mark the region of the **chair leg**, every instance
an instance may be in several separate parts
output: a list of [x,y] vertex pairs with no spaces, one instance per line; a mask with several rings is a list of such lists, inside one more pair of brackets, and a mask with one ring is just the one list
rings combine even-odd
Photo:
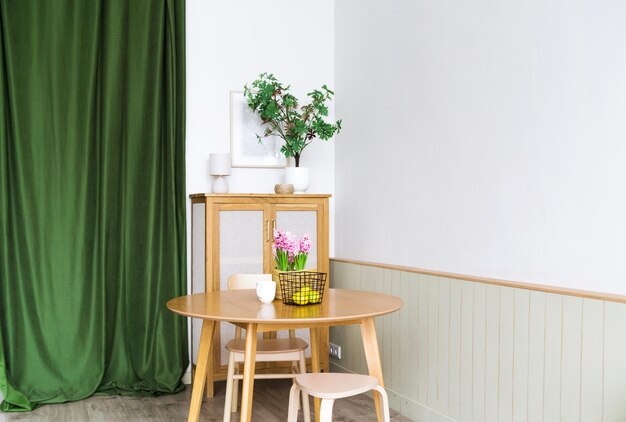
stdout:
[[230,422],[231,416],[231,412],[233,392],[233,379],[235,363],[234,360],[234,355],[231,351],[229,354],[229,361],[227,375],[227,381],[226,386],[224,407],[223,422]]
[[[299,399],[296,403],[296,412],[299,412],[300,408],[300,403]],[[294,377],[292,380],[292,384],[294,385],[296,384],[295,379]]]
[[288,418],[287,421],[290,422],[297,422],[298,409],[299,395],[300,391],[296,383],[294,383],[291,388],[289,398]]
[[[310,422],[310,412],[309,399],[308,395],[302,390],[302,405],[304,422]],[[300,374],[306,374],[306,363],[304,351],[300,351],[300,357],[299,366]]]
[[[233,380],[232,395],[232,403],[231,412],[236,412],[238,407],[239,382],[238,378]],[[236,373],[239,374],[239,365],[240,364],[236,363],[235,364]]]
[[332,422],[332,414],[334,402],[334,399],[322,399],[321,403],[320,412],[320,422]]
[[[291,373],[294,374],[299,374],[301,373],[299,367],[299,361],[291,361]],[[300,408],[300,403],[298,400],[298,405],[297,409],[299,412]],[[295,378],[292,379],[292,380],[295,385]]]
[[374,388],[375,390],[379,392],[381,397],[382,397],[383,413],[383,418],[384,422],[390,422],[390,413],[388,400],[388,396],[385,389],[379,385]]

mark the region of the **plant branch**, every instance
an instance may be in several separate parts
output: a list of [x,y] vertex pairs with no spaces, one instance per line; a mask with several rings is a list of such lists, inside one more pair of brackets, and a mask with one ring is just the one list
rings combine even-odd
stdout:
[[334,93],[324,84],[320,90],[313,90],[307,94],[311,102],[300,107],[297,99],[289,93],[290,86],[281,84],[272,74],[263,73],[251,84],[257,91],[253,92],[244,86],[248,107],[253,111],[262,116],[264,124],[268,125],[263,137],[258,136],[260,143],[262,138],[272,135],[280,137],[285,143],[280,150],[288,157],[294,157],[298,166],[303,149],[310,145],[313,140],[318,137],[324,140],[330,139],[335,133],[339,133],[341,129],[340,119],[334,123],[325,122],[328,112],[327,101],[331,101]]

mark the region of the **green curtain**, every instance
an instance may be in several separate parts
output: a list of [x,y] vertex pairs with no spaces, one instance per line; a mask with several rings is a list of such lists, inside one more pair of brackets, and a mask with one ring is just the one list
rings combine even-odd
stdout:
[[182,388],[181,378],[188,365],[186,320],[166,310],[166,300],[186,293],[184,114],[185,99],[184,62],[184,0],[0,0],[0,388],[5,400],[0,407],[3,411],[30,410],[40,404],[82,399],[95,393],[141,395],[175,392]]

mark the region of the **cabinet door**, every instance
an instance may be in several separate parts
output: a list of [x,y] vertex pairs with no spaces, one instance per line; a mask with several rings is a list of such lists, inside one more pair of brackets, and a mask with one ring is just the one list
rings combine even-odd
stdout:
[[[236,273],[260,273],[269,272],[266,267],[271,249],[268,245],[271,237],[270,228],[270,209],[268,204],[213,204],[208,206],[207,224],[198,216],[194,215],[194,223],[206,230],[206,248],[201,249],[205,255],[203,260],[206,265],[204,277],[200,277],[200,271],[196,270],[198,280],[202,279],[206,284],[204,289],[199,289],[198,282],[194,283],[193,288],[194,293],[205,291],[227,290],[227,280],[230,275]],[[234,327],[230,324],[219,324],[220,328],[216,333],[213,350],[220,353],[214,353],[214,360],[217,372],[222,372],[220,367],[227,364],[227,354],[222,352],[222,345],[234,336]],[[193,350],[192,361],[196,363],[202,320],[193,319],[192,328],[192,342]],[[201,243],[200,236],[194,236],[194,248]],[[194,261],[199,261],[198,257],[194,255]]]
[[306,233],[311,236],[312,244],[312,248],[307,261],[306,268],[310,269],[315,268],[322,272],[328,272],[328,252],[327,225],[323,204],[277,204],[272,207],[272,226],[292,232],[299,237]]
[[[214,262],[217,262],[217,267],[213,269],[214,290],[228,290],[227,281],[230,275],[237,273],[259,274],[268,272],[266,263],[269,259],[268,254],[271,237],[270,228],[270,207],[266,204],[222,204],[215,206],[218,223],[217,235],[218,239],[214,239]],[[215,360],[216,368],[222,369],[222,367],[228,364],[228,354],[223,351],[223,345],[234,337],[234,325],[225,323],[220,325],[219,335],[217,337],[215,350],[220,352]]]
[[213,256],[213,262],[217,264],[212,273],[214,290],[228,290],[227,281],[230,275],[237,273],[247,273],[254,274],[266,272],[267,251],[271,236],[269,228],[269,205],[263,204],[222,204],[214,206],[215,210],[216,228],[214,225]]
[[[279,229],[283,229],[291,232],[299,238],[305,233],[311,235],[312,247],[307,260],[306,269],[316,269],[316,271],[328,273],[327,263],[328,261],[327,238],[325,234],[325,215],[323,205],[314,203],[310,204],[277,204],[272,207],[272,226]],[[296,330],[296,335],[310,343],[309,330]],[[289,334],[285,332],[279,332],[278,337],[285,337]],[[310,348],[305,351],[307,357],[310,357]]]

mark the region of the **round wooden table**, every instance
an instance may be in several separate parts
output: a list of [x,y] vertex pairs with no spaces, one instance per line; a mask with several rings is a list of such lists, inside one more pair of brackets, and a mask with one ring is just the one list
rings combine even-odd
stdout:
[[[198,421],[206,378],[209,353],[217,321],[225,321],[243,326],[246,330],[246,344],[241,405],[241,421],[250,421],[251,417],[256,350],[257,332],[262,332],[303,328],[310,328],[312,370],[317,373],[320,369],[319,354],[317,348],[317,327],[360,324],[362,337],[369,373],[379,379],[380,386],[384,386],[380,357],[373,318],[399,310],[404,303],[400,298],[380,293],[341,289],[329,289],[324,295],[323,303],[318,305],[298,306],[283,305],[281,301],[275,301],[270,304],[262,304],[256,297],[255,290],[217,291],[183,296],[170,300],[167,304],[168,309],[178,314],[203,320],[197,363],[192,392],[188,421]],[[381,416],[379,399],[375,394],[375,402],[379,420]],[[316,400],[316,415],[319,415],[319,401]]]

